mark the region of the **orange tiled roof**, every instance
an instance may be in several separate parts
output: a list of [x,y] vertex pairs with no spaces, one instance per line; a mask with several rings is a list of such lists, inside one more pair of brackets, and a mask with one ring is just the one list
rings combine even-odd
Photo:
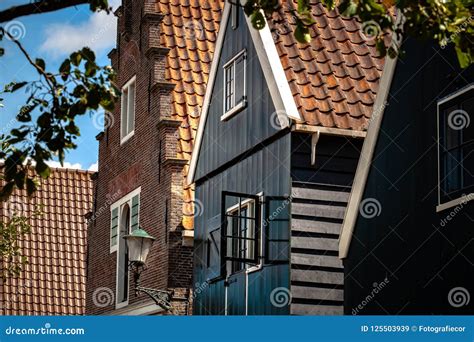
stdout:
[[[317,22],[311,30],[312,39],[310,44],[298,44],[294,37],[294,20],[290,11],[296,8],[296,0],[283,2],[282,10],[275,14],[276,19],[283,19],[283,24],[271,26],[279,55],[298,108],[307,124],[358,130],[365,130],[369,120],[383,66],[384,60],[377,57],[375,42],[364,38],[362,32],[360,23],[355,19],[342,18],[336,11],[329,11],[318,1],[312,1],[312,12]],[[174,0],[157,0],[157,11],[164,15],[161,33],[161,44],[171,49],[167,58],[166,79],[175,84],[172,103],[174,116],[183,122],[179,130],[179,157],[190,161],[197,129],[222,14],[224,1]],[[187,186],[184,190],[184,226],[190,230],[193,226],[193,204],[194,190]],[[183,173],[185,178],[189,170],[187,165]]]
[[87,226],[85,215],[92,209],[93,187],[91,177],[91,172],[79,170],[53,169],[50,178],[41,181],[41,186],[30,200],[24,191],[15,192],[8,202],[0,203],[0,218],[6,220],[13,210],[26,216],[30,217],[37,206],[41,206],[42,215],[30,220],[31,232],[22,238],[19,244],[22,249],[22,253],[27,257],[28,263],[18,277],[9,278],[4,281],[0,280],[0,314],[5,315],[82,315],[85,311],[85,294]]
[[[179,131],[179,140],[178,157],[190,161],[206,87],[215,47],[224,4],[224,0],[211,0],[207,1],[191,0],[157,0],[158,13],[165,14],[161,26],[161,45],[171,49],[167,57],[166,79],[176,84],[172,96],[173,115],[182,122]],[[193,206],[194,192],[192,187],[185,187],[184,191],[183,224],[186,229],[193,229]],[[185,166],[183,184],[185,184],[189,166]]]
[[330,11],[319,1],[311,1],[312,14],[316,22],[312,27],[310,31],[312,38],[310,44],[301,44],[296,41],[293,33],[295,28],[292,10],[296,10],[297,1],[286,1],[278,13],[274,15],[274,19],[281,20],[284,24],[273,24],[272,29],[278,52],[297,106],[306,124],[345,129],[366,130],[370,118],[384,63],[384,59],[380,58],[375,46],[375,40],[371,39],[365,35],[360,23],[354,18],[350,19],[342,17],[337,10]]

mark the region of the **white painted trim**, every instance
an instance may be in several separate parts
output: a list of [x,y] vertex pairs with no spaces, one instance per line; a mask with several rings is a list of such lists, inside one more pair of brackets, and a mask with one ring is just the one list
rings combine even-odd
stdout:
[[[258,31],[254,29],[251,23],[251,18],[247,16],[246,19],[256,47],[260,46],[255,39],[253,32],[259,33],[261,44],[262,42],[265,52],[265,56],[258,55],[262,65],[265,60],[265,64],[269,64],[271,71],[272,80],[275,82],[282,102],[283,102],[283,109],[288,117],[297,121],[304,121],[297,108],[295,100],[292,93],[277,50],[270,29],[268,22],[265,22],[265,27],[261,30]],[[270,75],[265,74],[265,77],[270,88],[269,77]]]
[[187,178],[187,184],[193,184],[200,148],[201,147],[205,124],[207,119],[209,107],[216,77],[225,35],[227,25],[232,4],[225,1],[223,14],[217,39],[216,46],[211,66],[202,108],[197,132],[194,147],[192,152],[189,170]]
[[318,132],[322,134],[340,136],[344,136],[354,138],[365,138],[368,132],[364,131],[360,131],[347,129],[333,128],[320,126],[316,126],[303,124],[296,124],[292,126],[292,131],[306,133],[314,133]]
[[460,205],[464,205],[470,201],[474,200],[474,193],[469,193],[468,195],[464,195],[454,200],[440,204],[436,207],[436,212],[440,212],[447,209]]
[[[120,137],[121,135],[120,145],[124,144],[127,141],[134,135],[135,128],[136,114],[136,105],[137,101],[136,100],[137,88],[136,75],[132,77],[123,85],[121,89],[122,93],[121,98],[121,103],[120,124]],[[124,89],[128,88],[132,83],[136,83],[135,84],[134,107],[133,105],[134,110],[133,119],[134,119],[133,126],[133,130],[124,136],[122,138],[122,125],[124,124],[123,119],[123,113],[124,109],[123,102],[123,95]],[[130,114],[129,112],[128,114],[128,107],[127,109],[127,130],[128,128],[128,122]],[[127,97],[127,107],[129,106],[128,99],[128,94]]]
[[[223,113],[224,113],[221,117],[221,121],[224,121],[230,118],[242,110],[246,107],[247,89],[247,50],[248,49],[244,48],[227,62],[223,67],[223,73],[224,77],[223,88],[224,88],[223,95]],[[227,74],[226,69],[233,63],[233,81],[234,79],[233,88],[233,99],[235,103],[235,99],[236,71],[235,62],[243,55],[244,71],[243,98],[236,104],[230,109],[226,112],[226,106],[227,96],[226,92],[227,86]]]
[[[398,59],[398,58],[393,59],[387,56],[381,78],[379,88],[373,109],[371,119],[361,153],[353,183],[351,192],[340,234],[339,241],[339,258],[343,259],[347,257],[354,229],[359,213],[359,206],[363,196],[373,156],[377,142],[380,129],[387,101]],[[400,46],[400,41],[394,37],[391,45]],[[398,11],[397,15],[399,21],[402,15]]]
[[474,83],[472,83],[468,85],[445,97],[441,99],[437,102],[438,106],[439,106],[454,99],[455,98],[473,89],[474,89]]
[[[248,28],[262,68],[282,129],[290,126],[291,119],[301,122],[304,121],[299,112],[290,88],[268,24],[266,23],[265,28],[261,30],[254,29],[248,16],[245,16]],[[192,154],[189,171],[187,178],[187,184],[193,183],[203,136],[210,103],[214,86],[221,53],[224,42],[224,37],[229,16],[231,4],[226,2],[219,32],[216,44],[216,48],[211,67],[210,74],[200,118],[195,144]],[[246,1],[241,1],[242,5]]]
[[119,308],[107,314],[108,315],[115,315],[134,316],[138,316],[151,315],[161,313],[165,311],[162,308],[154,303],[147,302],[143,303],[133,304],[125,308]]
[[[132,205],[131,202],[132,198],[141,193],[141,187],[138,188],[130,192],[126,195],[117,201],[113,203],[110,207],[111,213],[113,209],[118,208],[118,217],[119,223],[118,228],[117,243],[115,251],[116,251],[116,264],[115,287],[115,308],[120,309],[125,307],[129,305],[130,289],[130,277],[128,284],[128,298],[126,301],[119,303],[117,302],[118,296],[117,298],[118,290],[118,282],[117,280],[119,264],[118,258],[120,257],[120,239],[121,217],[121,207],[126,203],[130,202],[129,208],[131,216]],[[138,223],[140,218],[140,213],[138,213]],[[141,197],[140,200],[141,203]]]
[[220,119],[222,121],[226,121],[238,113],[246,107],[247,103],[246,99],[242,100],[236,105],[231,109],[221,116]]
[[121,145],[123,144],[131,138],[134,134],[134,130],[133,130],[124,137],[121,139],[120,144]]

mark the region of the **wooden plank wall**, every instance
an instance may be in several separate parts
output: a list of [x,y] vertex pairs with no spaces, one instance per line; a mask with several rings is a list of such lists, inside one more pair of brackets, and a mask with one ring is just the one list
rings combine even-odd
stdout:
[[362,144],[362,140],[340,137],[321,136],[317,147],[316,164],[311,166],[311,136],[307,134],[292,134],[292,156],[291,165],[292,187],[291,252],[291,291],[292,295],[291,314],[298,315],[336,315],[343,314],[344,286],[344,273],[342,262],[338,257],[338,239],[354,176]]

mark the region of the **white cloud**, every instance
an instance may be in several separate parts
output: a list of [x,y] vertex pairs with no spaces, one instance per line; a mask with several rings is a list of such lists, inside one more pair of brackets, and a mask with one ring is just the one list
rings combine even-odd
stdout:
[[98,162],[91,164],[88,170],[91,171],[97,172],[98,170]]
[[48,166],[49,166],[53,168],[58,168],[77,169],[83,169],[82,165],[79,163],[75,163],[73,164],[69,162],[64,162],[62,166],[59,161],[49,161],[47,162]]
[[[54,58],[58,58],[66,56],[73,52],[78,50],[87,45],[98,54],[104,53],[113,48],[116,44],[116,17],[111,13],[107,15],[105,12],[99,12],[91,15],[88,20],[80,24],[75,25],[70,23],[52,23],[45,28],[46,39],[40,47],[41,51],[50,55]],[[121,0],[113,0],[109,2],[115,10],[120,4]]]

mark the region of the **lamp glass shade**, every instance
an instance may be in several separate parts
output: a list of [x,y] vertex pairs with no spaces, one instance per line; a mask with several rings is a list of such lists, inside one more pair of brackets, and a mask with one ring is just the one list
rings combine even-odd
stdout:
[[146,260],[150,250],[155,238],[151,236],[145,231],[140,228],[135,230],[129,235],[123,236],[127,244],[129,261],[137,263],[144,264]]

